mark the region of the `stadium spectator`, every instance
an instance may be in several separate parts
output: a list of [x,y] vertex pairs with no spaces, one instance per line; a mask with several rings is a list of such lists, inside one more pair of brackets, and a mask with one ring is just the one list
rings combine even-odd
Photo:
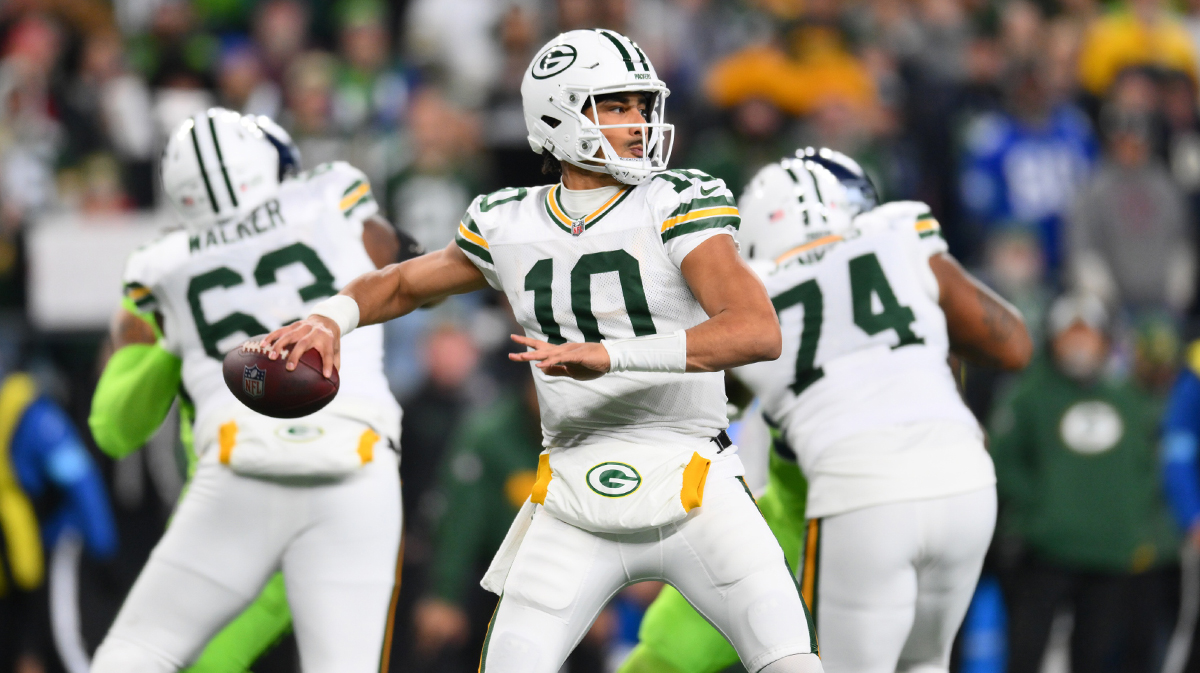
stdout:
[[415,95],[409,114],[409,137],[412,149],[411,160],[387,180],[385,193],[391,221],[412,236],[427,250],[439,250],[452,240],[460,220],[478,189],[479,175],[474,174],[474,117],[455,108],[438,90],[427,88]]
[[982,115],[973,122],[966,136],[960,187],[963,202],[972,220],[984,230],[985,238],[1002,229],[1024,228],[1036,231],[1050,273],[1058,272],[1063,257],[1064,219],[1077,192],[1087,179],[1097,159],[1098,149],[1090,124],[1083,112],[1069,102],[1054,97],[1047,80],[1048,72],[1044,61],[1036,60],[1014,65],[1005,78],[1005,110]]
[[1166,167],[1153,152],[1154,117],[1138,109],[1132,101],[1151,94],[1135,93],[1152,84],[1145,75],[1134,73],[1125,75],[1115,88],[1115,97],[1102,115],[1107,149],[1102,165],[1074,202],[1068,230],[1068,253],[1073,285],[1136,312],[1166,310],[1181,312],[1190,304],[1195,286],[1195,254],[1191,246],[1190,210],[1183,194]]
[[408,104],[409,86],[402,71],[395,67],[389,52],[385,7],[382,3],[371,0],[357,0],[341,4],[339,41],[341,62],[335,87],[333,114],[339,129],[345,133],[353,133],[369,128],[392,130],[401,122]]
[[990,422],[991,451],[995,462],[1002,515],[997,535],[1011,555],[1002,578],[1008,612],[1009,673],[1036,673],[1040,668],[1055,612],[1066,605],[1075,615],[1070,650],[1071,670],[1076,672],[1151,671],[1168,581],[1160,569],[1174,562],[1177,544],[1162,497],[1156,453],[1159,404],[1132,382],[1105,378],[1110,349],[1110,321],[1102,302],[1092,296],[1070,295],[1059,298],[1051,307],[1047,321],[1050,338],[1046,354],[1021,376],[1014,389],[995,409]]
[[63,535],[72,534],[81,537],[85,549],[94,559],[107,560],[117,552],[118,542],[116,526],[101,475],[68,416],[54,401],[40,393],[31,376],[14,372],[0,381],[0,524],[5,542],[3,552],[4,578],[0,588],[0,670],[41,671],[35,667],[52,658],[45,594],[38,595],[47,575],[46,550],[53,549]]

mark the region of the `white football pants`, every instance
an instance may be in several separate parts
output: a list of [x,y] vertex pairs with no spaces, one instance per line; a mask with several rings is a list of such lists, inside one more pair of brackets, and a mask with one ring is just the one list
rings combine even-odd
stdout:
[[799,581],[816,620],[821,658],[827,673],[945,673],[948,669],[951,646],[971,600],[993,532],[996,515],[996,491],[991,487],[961,495],[881,505],[808,521]]
[[93,662],[91,673],[172,673],[191,663],[213,636],[253,600],[273,573],[282,569],[304,673],[377,673],[397,576],[401,525],[401,507],[398,458],[382,439],[374,449],[374,459],[351,476],[337,481],[267,480],[240,476],[213,460],[203,459],[170,525],[139,576]]
[[810,666],[795,665],[778,669],[820,672],[806,612],[779,545],[739,479],[728,477],[708,480],[702,505],[681,522],[649,530],[623,534],[595,534],[562,522],[539,507],[516,555],[482,652],[481,673],[556,673],[608,601],[626,585],[647,579],[669,582],[732,643],[749,671],[757,672],[773,662],[798,654],[812,661]]

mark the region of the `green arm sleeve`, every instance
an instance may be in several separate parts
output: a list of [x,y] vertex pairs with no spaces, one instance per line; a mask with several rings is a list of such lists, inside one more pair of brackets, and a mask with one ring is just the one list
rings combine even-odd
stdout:
[[287,602],[283,577],[276,572],[257,599],[212,639],[203,651],[200,657],[191,667],[184,669],[184,673],[244,673],[267,650],[289,631],[291,624],[291,617]]
[[181,385],[181,360],[158,345],[133,344],[119,349],[108,362],[96,388],[88,422],[97,445],[107,454],[115,458],[123,457],[141,447],[162,424]]

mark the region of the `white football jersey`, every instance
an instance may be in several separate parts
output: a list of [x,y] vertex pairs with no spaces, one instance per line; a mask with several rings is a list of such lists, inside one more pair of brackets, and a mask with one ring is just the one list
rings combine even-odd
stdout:
[[[945,316],[938,303],[939,288],[927,260],[947,249],[938,224],[925,204],[895,201],[858,216],[849,233],[824,237],[784,253],[770,269],[759,271],[780,319],[784,349],[778,361],[744,366],[734,373],[761,398],[766,418],[778,425],[810,482],[809,516],[826,515],[850,505],[864,504],[842,480],[860,478],[859,487],[869,499],[905,499],[903,492],[928,497],[942,494],[942,471],[932,485],[921,476],[909,477],[909,468],[893,469],[891,457],[930,474],[925,461],[946,447],[910,446],[928,436],[926,424],[950,423],[962,431],[937,432],[932,436],[971,443],[951,472],[965,484],[990,483],[995,477],[982,446],[978,424],[960,396],[947,361],[949,346]],[[906,482],[894,489],[880,482],[891,478]],[[918,428],[916,435],[897,432],[897,428]]]
[[[462,221],[455,240],[493,287],[504,292],[527,336],[556,344],[669,333],[694,326],[708,319],[680,272],[681,261],[698,245],[714,235],[732,234],[741,222],[732,196],[722,181],[697,171],[672,170],[659,174],[640,186],[624,186],[595,212],[573,221],[560,204],[560,185],[503,190],[475,199]],[[586,382],[563,377],[549,377],[533,366],[546,447],[572,447],[614,440],[648,444],[711,439],[727,426],[722,373],[614,373]]]
[[[135,251],[126,265],[125,294],[142,310],[161,314],[165,348],[182,358],[183,387],[196,406],[197,450],[202,452],[213,428],[232,409],[247,412],[226,387],[222,371],[223,356],[248,338],[264,334],[307,315],[315,303],[334,295],[355,277],[375,269],[362,242],[363,220],[379,211],[366,176],[343,161],[321,165],[281,184],[278,195],[241,220],[198,231],[175,230]],[[398,442],[400,411],[382,371],[383,334],[381,325],[357,329],[342,340],[339,394],[323,412],[353,417],[374,427],[380,435]]]

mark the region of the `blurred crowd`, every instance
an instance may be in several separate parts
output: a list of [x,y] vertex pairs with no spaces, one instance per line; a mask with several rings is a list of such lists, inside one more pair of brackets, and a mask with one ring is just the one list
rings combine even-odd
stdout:
[[[341,158],[365,171],[388,218],[430,250],[446,246],[473,195],[502,187],[542,184],[541,159],[529,152],[520,100],[521,77],[536,49],[559,31],[604,26],[634,38],[671,89],[666,120],[677,125],[672,166],[707,170],[739,192],[760,167],[808,144],[841,150],[864,164],[885,197],[929,202],[955,255],[1022,310],[1044,354],[1030,371],[1011,379],[968,366],[964,394],[994,435],[1003,514],[987,577],[1004,600],[979,599],[970,616],[955,666],[978,673],[1005,670],[995,651],[1009,651],[1010,670],[1023,671],[1042,661],[1056,623],[1075,606],[1074,671],[1159,670],[1184,594],[1200,590],[1180,578],[1180,539],[1200,550],[1200,534],[1186,500],[1193,475],[1161,467],[1161,421],[1189,339],[1200,335],[1197,257],[1200,209],[1200,3],[1195,0],[487,0],[8,0],[0,4],[0,340],[5,372],[26,369],[82,424],[104,353],[101,334],[38,334],[25,323],[25,235],[45,217],[70,213],[114,225],[110,216],[162,208],[156,161],[169,130],[196,110],[215,105],[274,118],[293,134],[307,167]],[[406,520],[404,575],[392,670],[473,671],[493,601],[477,581],[532,483],[541,440],[527,372],[503,358],[514,325],[500,298],[480,292],[394,322],[388,328],[388,374],[405,409],[403,467]],[[93,649],[162,527],[181,485],[170,431],[159,449],[115,464],[92,451],[110,492],[121,542],[118,554],[88,552],[78,559],[81,649]],[[581,645],[570,671],[608,671],[635,640],[638,616],[658,588],[643,585],[621,594]],[[57,639],[8,637],[1,665],[26,673],[74,668]],[[284,645],[255,671],[292,670],[295,655]],[[996,647],[993,633],[1009,633],[1009,647]]]

